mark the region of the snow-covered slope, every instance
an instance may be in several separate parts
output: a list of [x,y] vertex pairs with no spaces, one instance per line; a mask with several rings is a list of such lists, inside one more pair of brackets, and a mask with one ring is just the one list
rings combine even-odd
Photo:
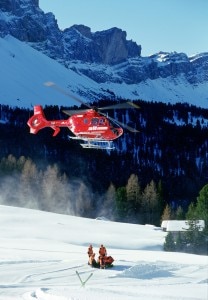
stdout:
[[[13,207],[0,206],[0,226],[1,230],[0,239],[0,300],[7,300],[98,300],[141,300],[145,299],[152,300],[206,300],[208,295],[207,284],[208,280],[207,267],[207,257],[180,253],[170,253],[161,251],[166,234],[159,228],[149,225],[144,226],[83,218]],[[96,257],[101,243],[107,247],[108,255],[112,256],[115,260],[113,268],[104,270],[90,268],[87,264],[87,248],[89,244],[93,244]],[[83,289],[75,271],[80,273],[82,280],[86,280],[88,276],[94,274]]]
[[73,100],[51,89],[44,86],[44,82],[48,81],[52,81],[67,90],[67,86],[73,86],[70,90],[71,93],[78,88],[79,89],[86,88],[91,85],[93,91],[93,86],[98,87],[91,79],[79,75],[72,71],[65,68],[57,62],[29,46],[25,43],[18,40],[11,36],[7,36],[5,39],[0,38],[0,58],[1,56],[0,65],[1,70],[0,91],[0,103],[13,106],[26,107],[30,107],[35,104],[50,105],[69,105],[78,104],[73,102]]
[[[200,107],[208,107],[208,98],[207,94],[208,88],[208,83],[204,82],[199,85],[194,86],[187,82],[182,75],[175,80],[175,85],[167,78],[160,78],[153,80],[148,79],[137,84],[131,84],[115,82],[109,82],[99,83],[80,73],[66,68],[58,62],[39,52],[28,45],[8,35],[4,38],[0,38],[0,66],[1,70],[0,91],[0,103],[13,106],[26,107],[30,107],[36,104],[49,105],[61,105],[70,106],[76,104],[73,100],[54,90],[44,86],[44,82],[48,81],[52,81],[69,92],[77,94],[85,101],[100,99],[104,96],[110,98],[114,95],[127,99],[138,99],[169,102],[174,103],[184,101]],[[107,73],[115,72],[116,66],[100,66],[101,69],[105,67]],[[84,65],[80,63],[80,69]],[[90,65],[91,69],[96,66]]]
[[[59,29],[55,16],[51,13],[45,13],[40,9],[38,0],[8,0],[2,2],[0,6],[0,37],[7,39],[1,42],[0,53],[1,80],[1,86],[0,103],[5,103],[28,106],[32,103],[63,104],[67,100],[56,94],[44,90],[42,84],[43,80],[50,80],[50,76],[64,88],[68,87],[70,91],[77,92],[86,100],[93,100],[105,97],[111,98],[118,97],[132,99],[140,99],[148,101],[158,101],[174,103],[179,102],[186,102],[201,107],[208,108],[208,53],[206,52],[189,57],[184,53],[170,52],[172,53],[160,52],[147,57],[141,57],[141,46],[131,40],[126,39],[127,33],[121,29],[115,27],[102,31],[93,33],[90,28],[84,25],[74,25],[63,30]],[[24,44],[14,42],[8,35],[15,37]],[[38,51],[39,55],[26,46],[24,42]],[[49,56],[52,60],[44,58],[40,53]],[[58,66],[55,60],[64,67]],[[10,50],[6,54],[5,50]]]

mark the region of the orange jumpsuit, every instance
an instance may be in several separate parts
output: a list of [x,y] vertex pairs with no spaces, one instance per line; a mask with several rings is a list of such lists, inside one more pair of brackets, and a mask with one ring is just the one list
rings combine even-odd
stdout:
[[88,249],[88,253],[87,251],[89,257],[91,257],[91,256],[93,253],[93,248],[91,244]]
[[106,248],[105,248],[102,244],[99,250],[100,257],[101,256],[106,256],[107,254]]

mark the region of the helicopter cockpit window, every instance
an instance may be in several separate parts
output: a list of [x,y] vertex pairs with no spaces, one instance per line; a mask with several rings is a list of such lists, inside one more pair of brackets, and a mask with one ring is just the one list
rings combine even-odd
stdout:
[[119,135],[118,127],[117,129],[114,124],[111,122],[110,123],[110,128],[112,132],[116,135]]
[[106,121],[105,118],[100,118],[99,121],[99,125],[106,125]]
[[98,125],[99,121],[99,119],[97,118],[92,118],[91,123],[93,125]]

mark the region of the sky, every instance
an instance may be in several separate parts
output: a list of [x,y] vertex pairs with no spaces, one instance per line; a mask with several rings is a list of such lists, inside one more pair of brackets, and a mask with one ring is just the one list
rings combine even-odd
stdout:
[[117,27],[127,32],[127,39],[135,41],[137,44],[142,46],[142,56],[147,56],[160,52],[158,51],[171,52],[175,51],[185,53],[189,56],[199,53],[208,52],[208,40],[206,31],[208,27],[208,0],[128,0],[124,1],[116,0],[39,0],[39,6],[45,12],[52,12],[55,16],[58,22],[60,29],[64,29],[76,24],[81,24],[90,27],[92,32],[100,31],[109,29],[113,27]]
[[[1,230],[0,241],[0,300],[124,300],[191,300],[207,300],[208,293],[207,286],[208,275],[207,270],[207,256],[170,252],[163,251],[163,245],[166,234],[161,228],[150,225],[142,225],[122,223],[64,215],[23,208],[0,205],[0,226]],[[113,267],[105,270],[93,268],[87,265],[88,260],[87,251],[89,244],[92,244],[97,259],[100,245],[104,244],[107,250],[107,255],[114,257]],[[87,282],[83,288],[76,272],[77,271],[84,282],[92,274],[91,278]]]

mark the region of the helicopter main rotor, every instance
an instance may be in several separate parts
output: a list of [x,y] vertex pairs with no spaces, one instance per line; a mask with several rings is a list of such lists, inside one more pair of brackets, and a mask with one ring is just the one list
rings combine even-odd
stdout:
[[111,117],[109,117],[106,113],[100,112],[103,111],[107,110],[124,109],[130,109],[134,108],[139,109],[140,107],[132,102],[128,102],[130,101],[115,104],[108,106],[103,107],[99,107],[91,106],[78,97],[66,91],[60,87],[58,86],[53,82],[45,82],[44,84],[45,86],[54,88],[56,90],[66,96],[73,99],[81,104],[86,106],[88,107],[87,109],[69,110],[63,110],[64,113],[70,116],[77,114],[78,111],[81,114],[86,112],[90,109],[96,111],[110,120],[114,123],[130,131],[135,133],[139,131],[134,128],[127,125]]

